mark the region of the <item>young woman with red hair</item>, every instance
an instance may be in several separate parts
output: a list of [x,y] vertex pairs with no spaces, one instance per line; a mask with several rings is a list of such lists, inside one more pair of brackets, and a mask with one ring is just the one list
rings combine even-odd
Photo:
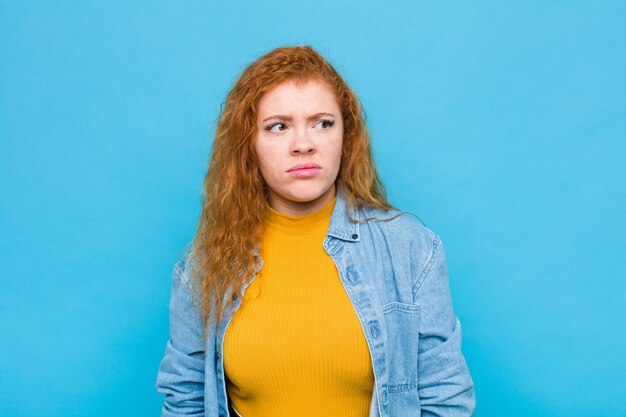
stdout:
[[368,416],[471,416],[475,406],[474,385],[461,350],[461,324],[453,311],[442,239],[413,216],[391,207],[377,173],[360,101],[336,71],[319,53],[309,46],[276,48],[247,67],[228,95],[216,129],[213,149],[203,189],[203,207],[195,238],[173,270],[170,309],[170,336],[157,378],[157,390],[166,395],[161,416]]

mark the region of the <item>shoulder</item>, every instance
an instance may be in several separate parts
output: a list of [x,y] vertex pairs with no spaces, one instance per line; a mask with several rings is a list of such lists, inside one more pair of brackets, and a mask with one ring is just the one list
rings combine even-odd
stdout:
[[191,277],[191,264],[193,261],[193,252],[192,248],[188,244],[179,254],[176,262],[174,265],[172,273],[173,273],[173,277],[181,281],[184,285],[189,285]]
[[426,226],[417,215],[407,211],[403,211],[396,209],[388,211],[375,207],[366,206],[362,208],[362,217],[372,219],[367,221],[370,226],[378,228],[390,238],[400,239],[413,244],[421,244],[431,246],[433,242],[440,240],[438,234]]
[[383,239],[393,255],[411,259],[412,269],[418,271],[428,266],[436,256],[437,251],[442,245],[440,236],[422,222],[420,218],[411,212],[395,209],[388,211],[368,206],[362,209],[363,218],[379,218],[383,220],[367,220],[367,227],[373,231],[373,235]]

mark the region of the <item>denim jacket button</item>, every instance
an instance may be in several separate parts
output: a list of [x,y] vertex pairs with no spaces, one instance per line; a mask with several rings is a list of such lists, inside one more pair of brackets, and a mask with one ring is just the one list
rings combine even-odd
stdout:
[[370,325],[370,335],[371,333],[372,337],[377,338],[379,335],[379,329],[377,324],[375,323],[377,322],[372,322]]
[[215,354],[215,359],[218,360],[220,359],[220,354],[221,353],[217,352]]
[[358,234],[352,234],[352,239],[357,239],[358,238]]

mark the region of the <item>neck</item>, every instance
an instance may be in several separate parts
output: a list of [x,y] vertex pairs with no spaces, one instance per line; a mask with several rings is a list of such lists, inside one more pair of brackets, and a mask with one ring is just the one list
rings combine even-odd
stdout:
[[317,198],[309,201],[299,202],[282,198],[270,192],[268,204],[271,208],[280,213],[290,216],[301,216],[315,212],[329,204],[336,197],[336,187],[334,183],[326,192]]

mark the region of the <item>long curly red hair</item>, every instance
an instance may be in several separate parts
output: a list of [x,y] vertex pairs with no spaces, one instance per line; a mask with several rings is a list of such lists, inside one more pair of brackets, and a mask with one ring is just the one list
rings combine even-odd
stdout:
[[359,99],[333,67],[318,52],[308,45],[291,47],[287,46],[276,48],[257,59],[245,69],[228,94],[217,123],[211,158],[203,186],[203,206],[195,237],[191,243],[192,271],[195,304],[201,308],[205,335],[210,326],[220,321],[244,283],[253,276],[256,260],[252,250],[263,235],[267,196],[267,189],[260,171],[253,141],[257,134],[257,109],[261,97],[272,88],[285,81],[304,82],[310,80],[324,81],[332,87],[341,110],[344,124],[344,135],[340,168],[335,184],[348,192],[347,209],[361,208],[365,203],[388,211],[394,209],[387,200],[384,186],[377,174],[365,121],[365,115]]

